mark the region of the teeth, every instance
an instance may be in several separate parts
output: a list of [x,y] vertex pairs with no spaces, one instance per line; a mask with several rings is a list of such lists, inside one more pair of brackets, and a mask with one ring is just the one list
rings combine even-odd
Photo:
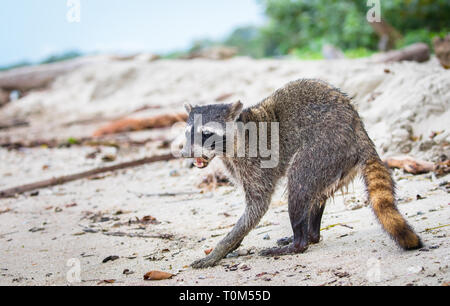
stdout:
[[200,158],[196,158],[195,162],[195,166],[199,168],[202,168],[206,167],[207,163],[204,159]]

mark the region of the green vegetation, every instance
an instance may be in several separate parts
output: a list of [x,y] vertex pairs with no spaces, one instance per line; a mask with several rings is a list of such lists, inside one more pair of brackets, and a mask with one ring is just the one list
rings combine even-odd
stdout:
[[[379,38],[370,24],[365,19],[370,8],[367,4],[368,0],[257,0],[263,8],[268,21],[262,27],[248,26],[243,26],[236,29],[223,40],[216,41],[209,39],[195,40],[189,50],[178,51],[163,55],[162,58],[173,59],[211,46],[220,45],[236,47],[239,55],[244,55],[256,58],[290,55],[307,60],[322,59],[322,47],[326,44],[330,44],[340,48],[347,57],[354,58],[369,56],[377,51]],[[450,32],[450,0],[381,0],[381,17],[397,31],[401,34],[401,38],[396,41],[395,47],[400,48],[418,42],[424,42],[431,46],[433,37],[438,36],[442,37]],[[51,56],[38,64],[49,63],[75,58],[81,55],[78,51],[70,51],[65,53]],[[25,62],[6,67],[0,67],[0,71],[30,65],[30,63]]]
[[82,55],[80,52],[76,51],[69,51],[61,54],[52,55],[47,58],[41,62],[39,63],[42,64],[46,64],[63,61],[73,59],[82,56]]
[[[249,26],[236,29],[225,40],[217,42],[208,41],[208,45],[217,44],[237,47],[240,55],[249,55],[257,58],[262,57],[280,56],[289,54],[304,59],[322,59],[321,50],[324,44],[331,44],[342,49],[347,57],[353,58],[368,56],[377,51],[378,37],[366,19],[367,12],[371,8],[366,5],[367,0],[258,0],[264,8],[268,23],[259,28]],[[430,45],[434,35],[443,36],[450,31],[450,25],[448,21],[450,14],[450,1],[446,0],[381,0],[381,17],[395,28],[403,37],[397,41],[396,47],[402,47],[417,42],[424,42]]]
[[0,67],[0,71],[4,71],[17,68],[23,67],[31,65],[31,63],[24,61],[25,62],[21,62],[13,64],[8,66],[2,67]]

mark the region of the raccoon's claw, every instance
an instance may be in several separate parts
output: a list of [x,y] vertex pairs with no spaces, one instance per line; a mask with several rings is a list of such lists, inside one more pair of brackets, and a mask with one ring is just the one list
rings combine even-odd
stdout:
[[284,246],[288,245],[293,242],[293,236],[289,237],[285,237],[278,240],[277,241],[277,245],[280,246]]
[[214,266],[221,260],[211,256],[207,256],[207,257],[194,261],[191,265],[192,268],[196,269],[200,269]]

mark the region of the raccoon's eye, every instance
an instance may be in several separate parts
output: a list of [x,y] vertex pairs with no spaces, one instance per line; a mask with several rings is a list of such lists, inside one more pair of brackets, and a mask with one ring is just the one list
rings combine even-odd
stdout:
[[213,133],[209,131],[202,131],[202,136],[206,138],[210,137],[215,133]]

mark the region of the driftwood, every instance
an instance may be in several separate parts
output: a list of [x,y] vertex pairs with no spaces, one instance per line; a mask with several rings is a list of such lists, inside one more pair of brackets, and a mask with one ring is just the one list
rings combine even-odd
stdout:
[[4,123],[0,123],[0,130],[7,129],[11,129],[11,128],[27,126],[29,125],[29,122],[22,120],[12,120],[14,121]]
[[0,72],[0,88],[7,90],[14,90],[27,91],[33,89],[44,88],[59,76],[71,71],[84,65],[92,62],[95,59],[87,57],[83,58],[36,66],[31,66],[13,69],[8,71]]
[[80,119],[64,123],[63,126],[81,125],[88,124],[97,123],[107,121],[114,121],[122,119],[124,117],[134,114],[139,113],[139,112],[151,109],[159,109],[162,107],[158,105],[145,105],[143,106],[138,108],[126,114],[120,115],[121,116],[107,117],[103,117],[95,116],[90,118]]
[[397,168],[404,169],[406,172],[414,174],[421,174],[430,172],[435,170],[436,167],[434,163],[420,160],[413,159],[412,157],[407,156],[403,157],[398,157],[388,158],[383,161],[390,168]]
[[89,146],[94,147],[99,146],[114,147],[119,148],[123,146],[127,147],[134,146],[141,146],[145,145],[150,142],[157,141],[161,141],[163,147],[172,142],[164,137],[148,138],[142,140],[122,139],[101,138],[93,137],[82,137],[84,138],[63,140],[53,139],[37,139],[29,141],[0,141],[0,147],[5,148],[9,150],[18,150],[24,148],[35,148],[39,147],[56,148],[61,148],[75,146]]
[[14,196],[17,194],[22,194],[26,192],[58,185],[77,180],[90,177],[98,174],[108,172],[129,168],[140,166],[145,164],[157,162],[162,161],[167,161],[172,160],[178,158],[170,154],[155,156],[118,164],[111,166],[98,168],[75,174],[65,176],[57,177],[29,184],[19,186],[0,191],[0,199]]
[[391,62],[409,61],[424,62],[430,60],[430,50],[428,46],[424,43],[416,43],[399,50],[391,51],[383,54],[379,60],[379,62],[384,62],[382,63]]
[[447,69],[450,69],[450,35],[448,35],[444,38],[435,37],[433,40],[433,43],[436,56],[439,60],[442,66]]
[[118,120],[96,130],[93,135],[95,137],[106,135],[119,133],[133,131],[137,131],[146,129],[161,128],[169,127],[177,122],[183,122],[187,120],[187,114],[183,112],[184,113],[170,114],[165,114],[152,117],[148,118],[126,118]]
[[0,88],[0,107],[1,107],[7,104],[10,100],[10,96],[9,92]]
[[199,58],[215,60],[224,60],[229,59],[235,56],[238,52],[237,48],[233,47],[219,46],[212,46],[214,47],[205,48],[198,51],[191,52],[190,54],[180,57],[183,59],[195,59]]

